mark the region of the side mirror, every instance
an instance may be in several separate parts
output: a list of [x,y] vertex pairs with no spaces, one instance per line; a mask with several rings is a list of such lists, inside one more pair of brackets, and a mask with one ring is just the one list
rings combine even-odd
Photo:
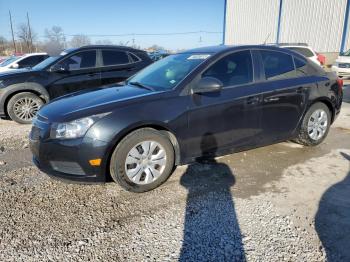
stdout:
[[10,67],[13,69],[18,69],[19,67],[20,66],[16,63],[15,63]]
[[198,94],[212,92],[217,92],[221,90],[223,86],[223,83],[219,80],[217,78],[211,77],[204,77],[202,78],[201,78],[193,89],[192,88],[192,93],[194,94]]
[[69,71],[68,68],[65,67],[60,64],[56,64],[52,66],[51,65],[50,70],[51,72],[64,73]]

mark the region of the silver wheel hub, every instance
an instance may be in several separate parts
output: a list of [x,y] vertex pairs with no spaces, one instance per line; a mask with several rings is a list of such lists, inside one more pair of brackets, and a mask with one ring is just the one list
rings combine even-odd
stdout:
[[328,118],[327,114],[324,110],[320,109],[314,111],[311,115],[308,122],[308,134],[310,138],[316,141],[322,138],[326,132],[328,125]]
[[143,141],[132,148],[127,155],[125,162],[125,170],[126,174],[130,180],[136,184],[143,184],[141,185],[149,184],[153,182],[161,176],[165,168],[166,164],[166,153],[164,149],[158,142],[152,141]]
[[19,118],[23,120],[27,121],[31,120],[35,116],[39,109],[40,109],[41,105],[36,99],[30,98],[24,97],[26,98],[22,98],[16,101],[14,105],[14,114]]

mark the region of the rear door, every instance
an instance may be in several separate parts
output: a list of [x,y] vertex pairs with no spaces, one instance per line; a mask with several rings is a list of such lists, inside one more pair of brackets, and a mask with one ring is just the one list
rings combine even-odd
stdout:
[[61,72],[50,72],[50,77],[53,81],[48,87],[49,93],[51,98],[58,97],[70,93],[100,86],[101,84],[100,69],[97,65],[97,50],[85,50],[73,54],[70,56],[58,62],[55,66],[67,69]]
[[102,85],[106,85],[113,84],[121,82],[125,80],[134,74],[135,74],[137,66],[136,65],[137,61],[135,62],[133,58],[129,54],[126,50],[104,49],[100,50],[101,64],[102,64],[101,71],[101,79]]
[[[263,93],[261,107],[261,131],[258,136],[259,144],[266,144],[290,138],[296,129],[306,107],[306,98],[312,85],[312,79],[308,78],[307,75],[302,73],[302,69],[298,63],[299,71],[295,70],[294,59],[290,54],[279,51],[259,50],[259,54],[263,77],[262,81],[258,84],[260,89]],[[305,62],[298,60],[301,64],[305,66]]]

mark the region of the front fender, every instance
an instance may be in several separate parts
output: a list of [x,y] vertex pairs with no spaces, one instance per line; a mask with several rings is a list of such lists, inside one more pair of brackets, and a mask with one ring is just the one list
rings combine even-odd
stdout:
[[27,82],[25,83],[21,83],[10,85],[4,88],[0,89],[0,116],[5,114],[5,107],[8,100],[11,96],[17,93],[24,92],[32,92],[38,94],[41,98],[45,100],[46,103],[50,101],[49,93],[47,91],[43,86],[37,83],[31,82]]

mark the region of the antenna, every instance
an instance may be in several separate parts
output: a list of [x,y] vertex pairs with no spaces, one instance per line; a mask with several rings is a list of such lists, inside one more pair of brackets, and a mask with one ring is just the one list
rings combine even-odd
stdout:
[[264,46],[265,45],[271,34],[271,32],[269,32],[264,42]]

